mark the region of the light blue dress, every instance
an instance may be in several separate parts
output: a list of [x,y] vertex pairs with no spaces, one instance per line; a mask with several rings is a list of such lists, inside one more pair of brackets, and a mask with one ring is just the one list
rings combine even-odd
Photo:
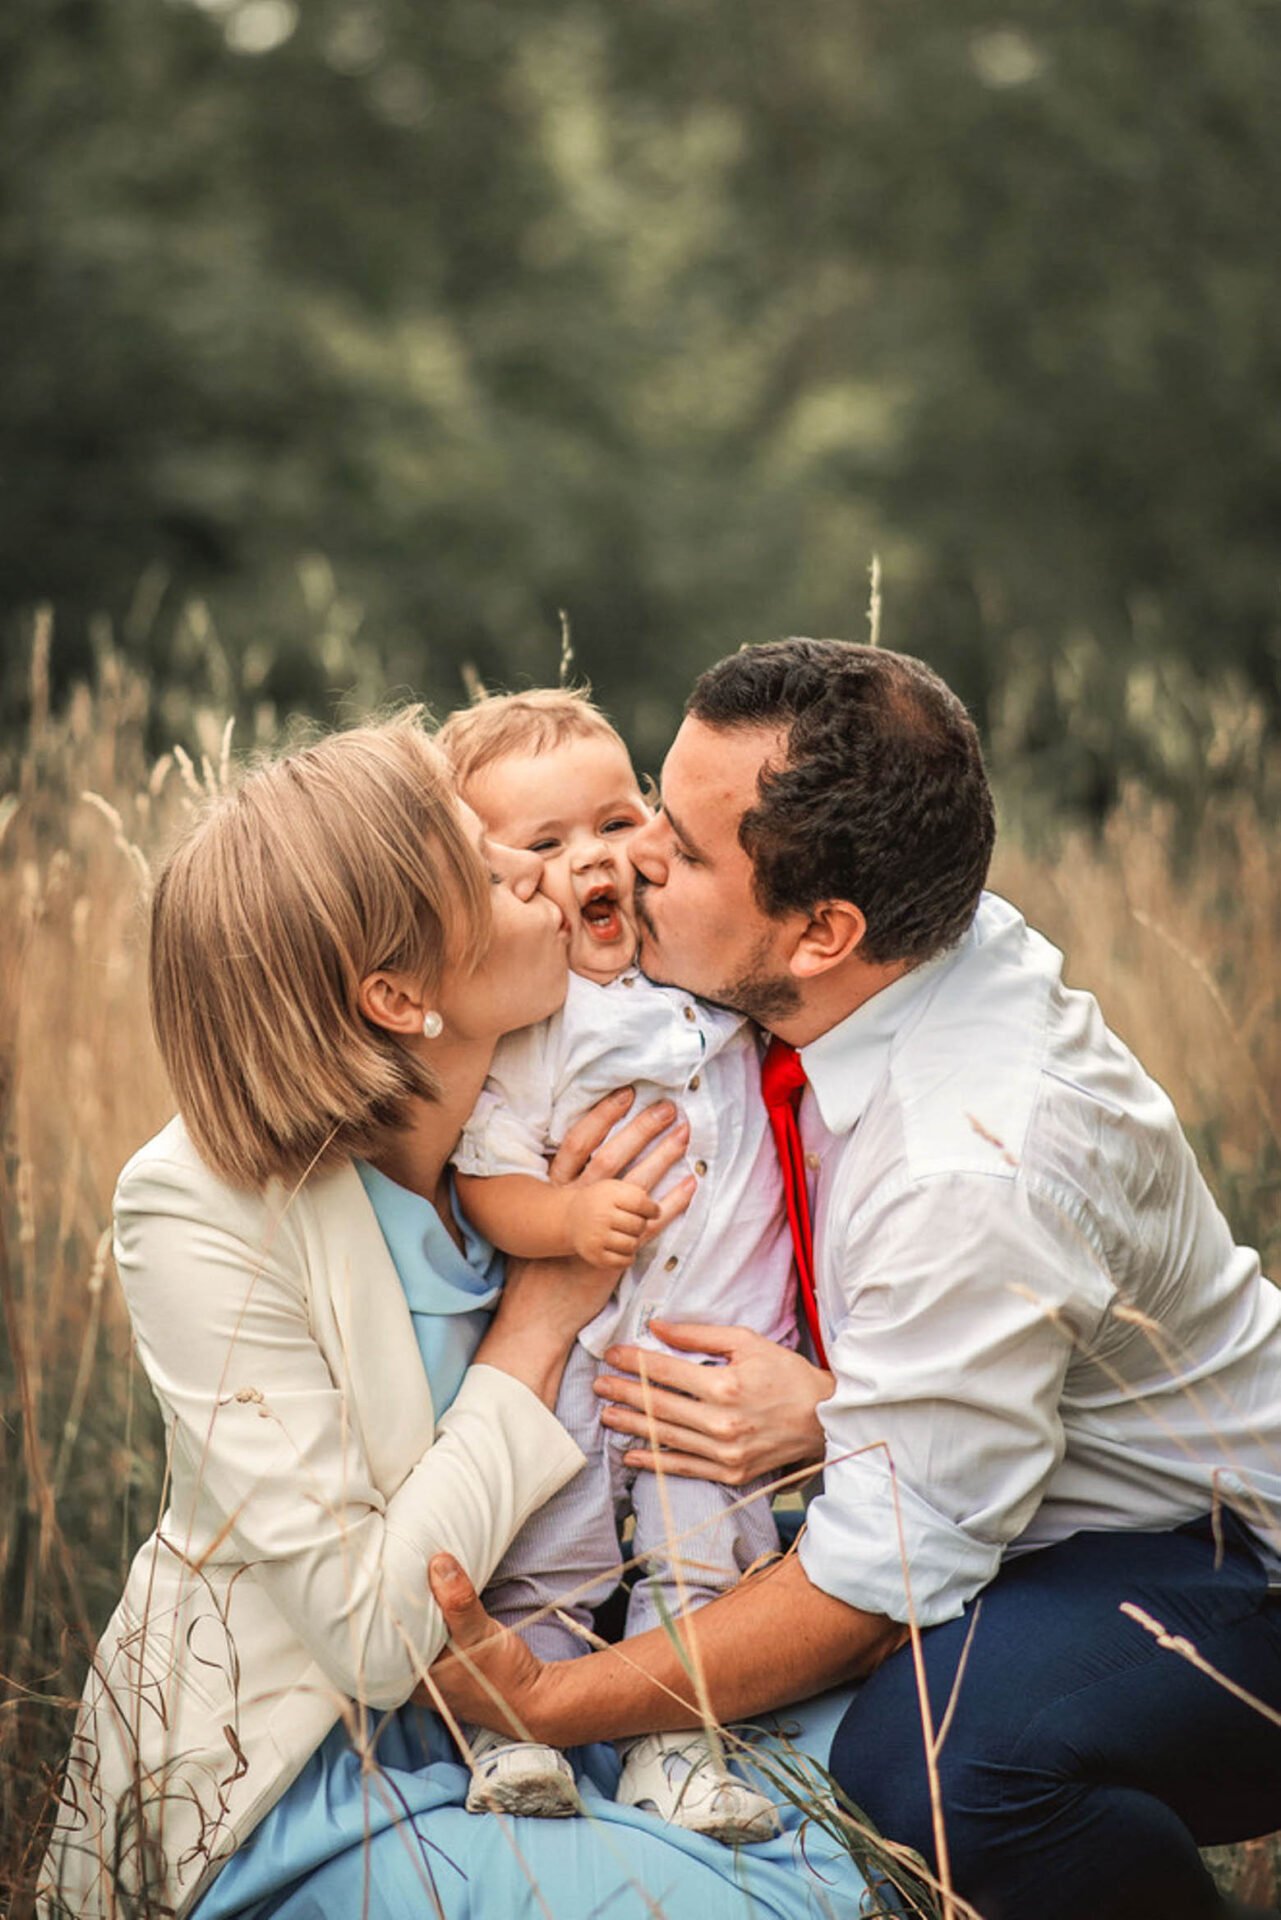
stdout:
[[[469,1777],[441,1720],[429,1710],[408,1704],[384,1717],[375,1743],[376,1766],[363,1765],[341,1721],[198,1903],[191,1920],[427,1920],[793,1920],[849,1920],[862,1913],[894,1910],[877,1902],[847,1851],[826,1831],[784,1807],[785,1831],[772,1842],[736,1849],[660,1824],[653,1816],[613,1803],[620,1763],[612,1745],[598,1744],[571,1753],[587,1817],[555,1820],[468,1815],[463,1806]],[[460,1218],[466,1252],[461,1254],[429,1203],[363,1164],[358,1169],[404,1287],[436,1408],[443,1412],[455,1395],[501,1288],[501,1257]],[[807,1753],[823,1763],[850,1696],[844,1689],[773,1718],[781,1734],[762,1744],[762,1754],[795,1768]],[[776,1780],[759,1781],[776,1801],[782,1797]]]

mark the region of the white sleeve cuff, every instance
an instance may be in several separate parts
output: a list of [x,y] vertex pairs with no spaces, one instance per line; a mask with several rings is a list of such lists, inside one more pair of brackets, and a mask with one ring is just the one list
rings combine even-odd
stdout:
[[901,1480],[896,1481],[882,1455],[843,1461],[839,1468],[839,1491],[826,1490],[810,1505],[798,1555],[811,1583],[851,1606],[906,1623],[913,1611],[921,1628],[955,1618],[994,1575],[1002,1558],[1003,1544],[979,1539],[934,1509]]
[[453,1156],[453,1163],[458,1173],[485,1178],[513,1174],[523,1174],[545,1179],[548,1167],[541,1141],[501,1097],[487,1089],[482,1092]]

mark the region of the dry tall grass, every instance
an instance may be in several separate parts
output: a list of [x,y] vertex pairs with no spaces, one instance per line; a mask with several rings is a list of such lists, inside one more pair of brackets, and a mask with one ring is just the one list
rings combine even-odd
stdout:
[[[107,1237],[111,1193],[120,1164],[167,1118],[169,1098],[149,1034],[144,991],[141,851],[151,856],[183,812],[190,767],[169,757],[153,767],[146,756],[147,689],[109,659],[96,690],[80,689],[63,715],[49,713],[46,634],[35,649],[31,735],[0,790],[0,916],[0,1280],[5,1326],[0,1388],[0,1911],[25,1912],[52,1775],[65,1745],[87,1645],[115,1602],[132,1548],[154,1521],[161,1469],[158,1425],[148,1388],[131,1360],[128,1325],[111,1271]],[[1005,846],[996,883],[1067,950],[1069,977],[1098,991],[1109,1018],[1174,1095],[1238,1229],[1281,1256],[1281,1042],[1274,1010],[1281,945],[1281,849],[1269,843],[1257,805],[1241,797],[1208,813],[1176,870],[1173,820],[1133,797],[1098,842],[1074,839],[1049,858]],[[1264,1851],[1238,1849],[1223,1871],[1256,1897],[1266,1890]],[[216,763],[222,731],[215,715],[192,714],[188,747]]]

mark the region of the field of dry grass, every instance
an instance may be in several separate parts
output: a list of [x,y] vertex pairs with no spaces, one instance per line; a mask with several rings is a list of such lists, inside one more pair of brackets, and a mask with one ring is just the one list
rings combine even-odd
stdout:
[[[5,1336],[0,1357],[0,1912],[22,1913],[39,1840],[38,1825],[83,1672],[83,1649],[112,1606],[131,1550],[154,1520],[161,1474],[158,1419],[135,1364],[110,1262],[108,1228],[112,1186],[121,1163],[168,1115],[168,1095],[148,1031],[143,974],[145,863],[181,818],[192,781],[216,777],[223,730],[217,715],[189,715],[186,746],[194,758],[147,759],[147,690],[110,660],[95,691],[80,690],[64,714],[49,714],[44,656],[36,650],[31,737],[0,784],[0,1261]],[[1097,991],[1109,1019],[1174,1096],[1239,1236],[1254,1239],[1281,1273],[1281,1029],[1276,1008],[1281,950],[1281,853],[1255,797],[1219,798],[1180,840],[1174,819],[1131,795],[1099,839],[1083,836],[1033,854],[1011,837],[999,857],[995,883],[1067,952],[1069,979]],[[1223,1874],[1256,1899],[1268,1890],[1271,1857],[1266,1848],[1238,1849],[1221,1863]]]

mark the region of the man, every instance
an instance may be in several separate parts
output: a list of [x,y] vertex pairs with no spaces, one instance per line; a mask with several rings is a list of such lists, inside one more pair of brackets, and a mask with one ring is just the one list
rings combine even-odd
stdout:
[[[1281,1596],[1268,1587],[1281,1567],[1281,1297],[1228,1234],[1162,1093],[1106,1029],[1091,998],[1062,988],[1057,954],[983,890],[993,835],[991,800],[973,727],[954,695],[922,664],[881,650],[799,640],[743,651],[702,676],[664,769],[662,815],[632,840],[646,972],[748,1013],[799,1054],[807,1079],[799,1120],[813,1208],[818,1330],[831,1373],[726,1335],[724,1370],[656,1360],[658,1439],[677,1471],[696,1471],[747,1379],[783,1411],[781,1455],[739,1405],[751,1470],[795,1455],[820,1397],[827,1470],[797,1555],[700,1612],[689,1624],[715,1712],[727,1721],[866,1674],[833,1746],[832,1772],[884,1831],[926,1852],[988,1920],[1202,1919],[1222,1911],[1196,1846],[1267,1831],[1281,1822]],[[662,1632],[629,1641],[627,1667],[606,1653],[541,1670],[506,1643],[481,1654],[492,1680],[536,1735],[562,1743],[695,1721],[681,1660]],[[489,1630],[464,1581],[445,1568],[436,1592],[469,1649]],[[918,1625],[929,1713],[920,1710],[909,1624]],[[1213,1675],[1160,1641],[1185,1635]],[[613,1423],[638,1433],[632,1392]]]

